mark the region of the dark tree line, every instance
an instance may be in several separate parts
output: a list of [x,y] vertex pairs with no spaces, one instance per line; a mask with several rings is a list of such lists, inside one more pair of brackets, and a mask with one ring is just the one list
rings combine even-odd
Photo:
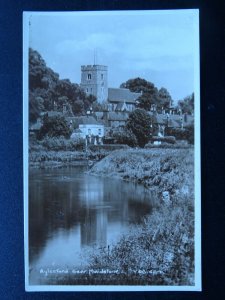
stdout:
[[180,108],[182,112],[182,113],[193,114],[194,110],[194,93],[192,93],[192,94],[186,97],[182,100],[178,101],[178,108]]
[[138,107],[149,111],[153,105],[159,110],[169,108],[173,101],[169,93],[166,89],[162,87],[162,88],[158,90],[153,83],[141,78],[136,78],[134,79],[130,79],[124,83],[123,83],[119,86],[122,88],[128,88],[130,91],[135,92],[141,92],[142,94],[138,99],[138,103],[137,105]]
[[35,122],[41,112],[46,111],[55,110],[62,111],[64,106],[69,115],[77,115],[84,114],[88,108],[96,103],[96,98],[93,96],[87,96],[84,91],[80,88],[78,84],[71,83],[69,79],[59,79],[59,75],[47,66],[45,62],[41,56],[38,52],[30,48],[29,51],[29,110],[30,122]]
[[[170,94],[167,89],[163,87],[159,89],[151,82],[144,79],[137,77],[139,78],[130,79],[119,86],[122,88],[126,88],[133,92],[143,93],[138,99],[137,107],[144,109],[148,111],[154,106],[157,111],[166,110],[173,105],[174,102]],[[175,108],[178,111],[182,111],[182,113],[192,114],[194,111],[194,92],[188,96],[181,100],[179,100]]]

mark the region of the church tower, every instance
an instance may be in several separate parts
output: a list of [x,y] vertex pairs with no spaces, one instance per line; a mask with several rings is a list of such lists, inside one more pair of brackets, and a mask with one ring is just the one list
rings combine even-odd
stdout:
[[84,66],[81,66],[81,85],[80,83],[81,88],[85,91],[87,95],[93,95],[97,98],[97,102],[100,103],[107,101],[108,97],[108,81],[107,76],[108,70],[107,66],[99,65],[88,65]]

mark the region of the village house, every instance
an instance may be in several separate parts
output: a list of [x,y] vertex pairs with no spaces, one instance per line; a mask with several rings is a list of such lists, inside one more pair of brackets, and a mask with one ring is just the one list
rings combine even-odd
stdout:
[[157,130],[156,134],[163,137],[165,134],[165,128],[178,128],[183,129],[193,124],[194,120],[194,116],[186,114],[168,114],[170,113],[159,114],[155,112],[149,112],[149,113],[152,117],[152,127],[154,124],[156,128],[157,126]]
[[69,117],[68,116],[67,121],[74,130],[71,136],[72,139],[78,137],[83,138],[87,140],[88,144],[102,144],[102,137],[103,139],[105,133],[104,130],[104,125],[96,120],[93,116],[80,116],[78,117]]
[[[135,109],[138,103],[138,99],[142,94],[132,92],[128,89],[122,88],[108,88],[108,67],[101,65],[87,65],[85,66],[81,66],[81,83],[80,85],[87,95],[94,95],[99,103],[104,107],[103,111],[93,112],[90,107],[90,111],[84,116],[74,116],[69,106],[68,108],[65,104],[60,108],[55,105],[53,111],[43,112],[37,122],[30,126],[30,136],[38,132],[42,126],[43,116],[47,114],[50,117],[57,116],[64,116],[73,131],[71,138],[86,138],[91,143],[102,143],[102,139],[111,129],[125,126],[130,113]],[[156,110],[156,105],[153,104],[149,113],[152,117],[152,128],[157,129],[156,135],[162,138],[165,134],[165,128],[184,128],[193,123],[193,116],[181,113],[181,111],[177,112],[171,104],[167,110],[163,108],[159,111]]]

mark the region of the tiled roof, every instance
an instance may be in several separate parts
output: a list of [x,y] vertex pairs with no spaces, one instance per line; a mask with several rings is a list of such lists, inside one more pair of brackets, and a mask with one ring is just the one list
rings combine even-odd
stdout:
[[177,115],[169,114],[171,115],[162,114],[158,114],[148,113],[152,116],[153,120],[153,123],[158,124],[167,125],[167,121],[168,122],[168,126],[171,127],[175,128],[177,127],[181,127],[181,123],[183,122],[183,126],[185,127],[188,126],[193,123],[194,119],[194,117],[190,115],[188,115],[186,121],[184,115]]
[[43,112],[42,111],[41,116],[48,115],[48,117],[61,116],[63,116],[63,113],[62,112],[54,111],[46,111],[48,112]]
[[141,93],[136,93],[132,92],[128,89],[116,88],[109,88],[108,91],[108,98],[109,102],[124,102],[131,103],[135,104],[135,100],[137,100],[141,95]]
[[124,105],[125,105],[125,109],[124,110],[128,109],[127,108],[126,104],[123,102],[119,102],[116,107],[115,111],[122,111]]
[[127,114],[129,113],[121,112],[109,112],[108,115],[108,120],[111,121],[125,121],[127,120],[129,115]]
[[103,112],[94,112],[95,115],[97,119],[99,119],[103,118],[104,114]]
[[100,125],[100,123],[96,121],[94,117],[92,116],[81,116],[77,117],[69,117],[65,119],[69,122],[72,121],[72,123],[76,126],[74,127],[78,127],[80,125]]

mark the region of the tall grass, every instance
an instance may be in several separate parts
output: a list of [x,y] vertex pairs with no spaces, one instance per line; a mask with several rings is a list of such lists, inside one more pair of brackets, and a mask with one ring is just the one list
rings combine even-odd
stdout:
[[[150,216],[146,217],[142,224],[133,226],[128,234],[122,236],[119,242],[115,245],[106,249],[97,250],[93,251],[90,261],[90,267],[97,270],[106,269],[113,270],[118,273],[111,277],[111,285],[120,280],[132,284],[167,285],[194,285],[194,176],[193,149],[153,149],[151,150],[129,150],[125,152],[119,151],[113,153],[98,163],[92,168],[91,173],[112,176],[119,176],[124,179],[139,182],[158,191],[158,206]],[[162,196],[163,191],[169,191],[171,201],[169,204],[164,202]],[[101,284],[100,278],[97,284]]]

